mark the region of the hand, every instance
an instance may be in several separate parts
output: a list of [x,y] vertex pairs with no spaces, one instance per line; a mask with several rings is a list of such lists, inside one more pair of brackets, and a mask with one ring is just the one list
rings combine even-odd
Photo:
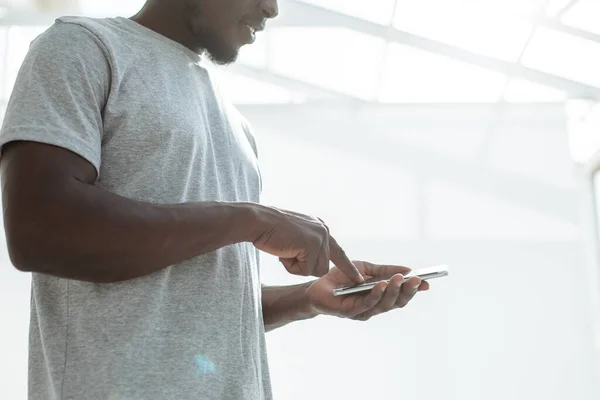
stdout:
[[362,261],[354,261],[354,264],[366,279],[374,278],[383,280],[392,279],[389,284],[384,281],[379,282],[370,292],[359,293],[341,296],[333,296],[333,289],[342,286],[352,284],[338,268],[332,268],[326,275],[315,281],[307,288],[306,295],[313,308],[317,313],[365,321],[376,315],[398,308],[405,307],[418,291],[429,290],[429,284],[417,277],[411,277],[404,282],[404,276],[412,270],[408,267],[388,265],[377,265]]
[[270,254],[277,256],[288,272],[297,275],[322,277],[330,271],[330,261],[336,266],[339,274],[351,282],[362,283],[364,279],[355,265],[351,262],[337,242],[330,234],[329,229],[322,220],[294,212],[268,207],[263,207],[260,212],[258,225],[264,227],[253,242],[255,247]]

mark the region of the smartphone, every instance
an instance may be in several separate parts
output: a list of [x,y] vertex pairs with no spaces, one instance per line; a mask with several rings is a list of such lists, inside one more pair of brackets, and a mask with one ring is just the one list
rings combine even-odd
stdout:
[[[436,266],[425,268],[414,271],[405,276],[405,280],[417,275],[422,280],[428,280],[436,278],[448,276],[449,272],[447,265],[440,265]],[[371,280],[360,284],[334,289],[333,292],[333,296],[338,296],[369,291],[375,287],[377,283],[381,281],[381,279],[376,280]],[[388,278],[387,282],[390,282]]]

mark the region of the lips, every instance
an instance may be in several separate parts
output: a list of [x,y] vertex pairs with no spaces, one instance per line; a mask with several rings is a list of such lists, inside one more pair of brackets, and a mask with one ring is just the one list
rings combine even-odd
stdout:
[[245,44],[249,44],[253,43],[256,39],[256,34],[259,32],[264,30],[266,21],[262,19],[248,19],[246,20],[241,20],[239,25],[243,26],[243,39],[242,39]]
[[265,27],[265,23],[264,21],[260,21],[254,22],[245,21],[244,23],[251,31],[254,35],[257,32],[263,31]]

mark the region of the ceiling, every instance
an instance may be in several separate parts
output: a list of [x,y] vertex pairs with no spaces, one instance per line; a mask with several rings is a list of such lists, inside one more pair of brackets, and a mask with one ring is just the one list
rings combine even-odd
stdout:
[[[600,99],[600,0],[280,0],[280,16],[269,23],[267,31],[259,34],[256,43],[242,49],[238,62],[226,68],[213,68],[225,89],[239,103],[282,103],[329,99],[352,102],[397,103],[563,102],[568,99]],[[49,2],[52,7],[46,8],[58,14],[71,11],[94,16],[131,15],[139,9],[145,0],[80,0],[77,12],[73,0],[34,0],[36,4]],[[3,20],[3,25],[48,24],[48,14],[12,6]]]

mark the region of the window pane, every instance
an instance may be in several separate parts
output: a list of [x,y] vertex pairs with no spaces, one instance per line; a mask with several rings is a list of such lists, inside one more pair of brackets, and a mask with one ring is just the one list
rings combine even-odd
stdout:
[[342,28],[281,28],[270,30],[271,39],[270,66],[272,70],[286,76],[304,81],[356,97],[367,99],[372,98],[379,73],[385,46],[385,40]]
[[8,45],[5,62],[6,68],[4,77],[5,81],[3,95],[5,99],[9,98],[15,83],[18,72],[24,59],[27,54],[31,42],[40,34],[48,28],[45,26],[10,26],[8,34]]
[[394,26],[399,29],[434,40],[440,41],[469,50],[473,52],[510,61],[517,60],[532,30],[532,25],[517,19],[492,14],[466,2],[431,0],[400,2],[394,21]]
[[523,58],[523,64],[529,67],[591,85],[600,86],[600,44],[545,28],[538,28]]
[[594,172],[592,180],[593,186],[594,205],[596,221],[596,236],[597,246],[600,247],[600,170]]
[[328,9],[383,25],[389,24],[393,11],[395,0],[300,0],[300,1]]
[[242,47],[239,54],[238,61],[243,63],[257,67],[267,67],[267,58],[268,32],[256,34],[256,39],[254,43]]
[[596,0],[580,0],[577,4],[570,9],[562,19],[563,23],[577,28],[600,34],[600,1]]
[[557,15],[559,13],[567,6],[571,3],[571,0],[550,0],[546,8],[546,13],[545,13],[547,17],[553,17]]
[[1,76],[0,85],[0,96],[2,96],[0,99],[0,104],[2,105],[2,109],[0,111],[0,115],[4,115],[4,107],[8,99],[7,99],[5,86],[7,86],[7,62],[6,57],[8,49],[8,39],[9,27],[0,27],[0,78]]
[[508,102],[562,102],[566,100],[566,95],[563,91],[546,86],[521,79],[514,79],[510,81],[504,95],[504,100]]
[[568,101],[566,105],[567,122],[567,129],[572,158],[576,162],[583,164],[587,163],[590,159],[600,148],[600,105],[590,101],[578,99]]
[[533,17],[537,15],[542,11],[547,0],[462,0],[458,0],[458,2],[467,3],[478,6],[490,13],[496,14],[497,13],[501,13],[514,14],[524,16]]
[[101,17],[106,17],[121,16],[128,17],[134,15],[141,9],[146,0],[80,0],[80,9],[82,10],[82,14],[90,16]]
[[434,54],[397,44],[390,44],[384,71],[382,85],[379,100],[383,102],[493,102],[499,99],[507,77],[501,74]]
[[229,72],[223,68],[211,67],[211,73],[223,94],[227,99],[236,104],[277,104],[295,102],[299,102],[302,100],[300,95],[278,86],[242,76]]

